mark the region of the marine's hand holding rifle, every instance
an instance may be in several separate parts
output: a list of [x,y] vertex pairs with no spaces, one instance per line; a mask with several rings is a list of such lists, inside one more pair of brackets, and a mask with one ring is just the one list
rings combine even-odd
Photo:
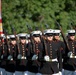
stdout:
[[70,49],[67,41],[62,30],[62,28],[60,24],[59,25],[59,21],[58,23],[57,20],[52,16],[51,16],[54,20],[61,32],[62,37],[66,47],[67,47],[68,51],[70,51]]
[[9,38],[7,34],[8,34],[7,30],[5,29],[3,29],[3,33],[4,32],[7,44],[8,49],[7,47],[8,51],[9,54],[7,58],[9,60],[11,60],[12,56],[10,56],[10,45],[8,39]]
[[13,60],[13,59],[12,55],[9,55],[8,58],[8,60]]
[[76,56],[73,55],[72,51],[68,52],[68,57],[71,58],[76,58]]
[[4,32],[7,43],[8,49],[9,54],[7,58],[9,60],[13,60],[12,54],[11,56],[10,53],[10,47],[7,36],[7,32],[4,28]]
[[22,55],[20,54],[18,54],[17,59],[21,59],[22,57]]
[[32,60],[37,60],[38,59],[38,55],[34,54],[32,57]]
[[44,55],[44,59],[45,61],[49,61],[50,59],[50,58],[47,54],[45,57]]
[[3,59],[3,53],[1,56],[1,59]]

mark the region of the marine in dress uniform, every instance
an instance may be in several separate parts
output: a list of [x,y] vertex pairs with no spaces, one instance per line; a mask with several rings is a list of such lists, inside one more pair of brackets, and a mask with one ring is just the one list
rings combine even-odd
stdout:
[[2,73],[1,62],[2,57],[1,59],[2,54],[2,49],[3,51],[2,44],[2,37],[0,37],[0,75]]
[[63,69],[64,67],[63,75],[76,75],[76,45],[75,34],[75,30],[67,30],[68,36],[67,34],[67,39],[69,47],[69,49],[68,51],[66,47],[65,52],[65,56],[63,62]]
[[27,33],[21,33],[19,34],[18,34],[20,42],[19,45],[19,51],[17,53],[16,68],[16,70],[15,75],[27,75],[27,66],[28,56],[28,52],[29,52],[27,48],[26,37]]
[[7,64],[6,71],[6,75],[14,75],[15,74],[16,62],[16,57],[17,47],[15,35],[9,35],[10,39],[10,42],[8,46],[8,51]]
[[[60,50],[62,54],[62,61],[63,63],[63,59],[65,51],[65,45],[63,41],[62,41],[60,37],[61,33],[61,31],[57,29],[55,29],[54,32],[54,40],[58,45],[59,47],[60,45]],[[63,72],[63,69],[62,70]]]
[[54,40],[60,47],[60,48],[62,55],[63,58],[63,55],[65,51],[64,52],[65,48],[65,45],[63,41],[62,41],[60,37],[61,33],[61,31],[57,29],[55,29],[54,32]]
[[31,34],[31,42],[29,42],[28,47],[28,48],[30,52],[30,57],[29,55],[30,60],[28,62],[29,66],[28,67],[28,75],[41,75],[39,72],[39,71],[41,67],[41,63],[43,52],[43,45],[41,41],[41,38],[42,32],[39,30],[35,31],[32,31]]
[[1,73],[1,44],[2,46],[1,41],[1,37],[0,40],[0,75]]
[[[60,74],[61,75],[62,67],[62,63],[61,65],[62,61],[62,58],[60,49],[60,45],[59,47],[58,44],[53,41],[53,36],[54,30],[50,29],[46,29],[48,30],[44,30],[44,34],[46,38],[45,43],[44,47],[45,45],[45,49],[44,53],[45,51],[44,56],[44,60],[40,71],[42,74],[43,75],[59,75]],[[58,65],[59,62],[59,67]]]
[[2,45],[0,46],[1,52],[1,64],[0,62],[1,70],[1,75],[6,75],[6,69],[5,71],[6,67],[7,54],[7,45],[6,45],[4,40],[5,36],[4,34],[2,37],[2,43],[1,41]]

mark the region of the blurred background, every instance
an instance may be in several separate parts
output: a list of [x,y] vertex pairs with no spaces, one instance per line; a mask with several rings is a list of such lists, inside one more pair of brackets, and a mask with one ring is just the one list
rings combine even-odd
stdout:
[[33,31],[34,30],[35,30],[36,25],[38,27],[39,27],[40,30],[42,26],[43,29],[46,29],[46,26],[44,25],[48,25],[48,28],[58,28],[55,22],[55,19],[59,22],[64,32],[68,29],[75,28],[76,24],[76,0],[2,0],[2,22],[3,28],[7,29],[9,34],[12,34],[11,27],[12,24],[14,26],[17,33],[24,32],[28,32],[28,30],[27,25],[31,27]]

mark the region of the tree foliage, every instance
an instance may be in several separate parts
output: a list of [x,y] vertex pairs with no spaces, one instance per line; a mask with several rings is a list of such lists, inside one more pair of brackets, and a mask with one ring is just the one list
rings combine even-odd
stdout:
[[10,35],[12,33],[11,30],[11,25],[14,26],[17,33],[24,32],[28,32],[28,30],[27,25],[31,26],[33,30],[35,30],[35,26],[38,26],[39,28],[43,27],[41,28],[46,29],[45,24],[48,24],[49,26],[49,28],[57,28],[57,27],[54,20],[51,16],[53,16],[61,25],[63,29],[63,31],[66,31],[67,27],[69,30],[70,26],[69,26],[72,22],[72,25],[76,25],[76,0],[2,0],[2,13],[3,27],[7,29]]

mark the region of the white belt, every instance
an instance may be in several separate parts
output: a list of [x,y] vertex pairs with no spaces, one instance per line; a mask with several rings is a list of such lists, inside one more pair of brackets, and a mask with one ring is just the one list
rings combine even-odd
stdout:
[[49,62],[53,62],[57,61],[58,62],[57,58],[53,59],[50,59]]
[[21,59],[26,59],[26,57],[22,56]]
[[70,56],[70,58],[76,58],[76,56]]

